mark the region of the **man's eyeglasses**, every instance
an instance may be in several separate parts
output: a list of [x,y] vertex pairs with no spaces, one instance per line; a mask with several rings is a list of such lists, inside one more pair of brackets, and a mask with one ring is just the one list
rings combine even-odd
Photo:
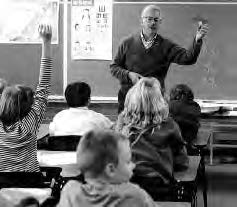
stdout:
[[156,23],[161,23],[162,22],[162,18],[158,18],[148,17],[141,17],[145,19],[146,19],[147,22],[150,22],[154,21]]

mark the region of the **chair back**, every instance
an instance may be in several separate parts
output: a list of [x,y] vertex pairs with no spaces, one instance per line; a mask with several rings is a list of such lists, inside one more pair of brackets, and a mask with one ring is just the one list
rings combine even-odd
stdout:
[[15,187],[22,188],[38,188],[51,187],[52,183],[52,180],[57,180],[60,178],[60,174],[62,170],[62,168],[58,167],[41,167],[39,172],[0,172],[0,189],[3,188],[10,188],[12,187],[17,188]]
[[37,141],[37,144],[38,150],[42,150],[57,151],[76,151],[77,147],[78,144],[81,138],[81,136],[75,135],[57,136],[52,136],[48,135],[44,137]]

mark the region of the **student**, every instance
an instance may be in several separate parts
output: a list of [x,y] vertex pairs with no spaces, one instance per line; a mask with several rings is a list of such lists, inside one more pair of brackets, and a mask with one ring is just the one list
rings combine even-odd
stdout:
[[54,197],[48,197],[47,199],[43,201],[40,205],[40,207],[55,207],[57,205],[58,201],[58,199]]
[[16,205],[14,206],[17,207],[40,207],[39,201],[35,198],[33,197],[28,196],[30,197],[27,197],[23,199]]
[[125,107],[119,116],[116,125],[116,130],[121,132],[125,135],[129,137],[132,147],[132,158],[136,165],[132,181],[136,182],[156,199],[159,197],[159,186],[163,186],[173,181],[173,174],[174,170],[180,170],[186,168],[188,164],[188,159],[181,134],[178,126],[174,120],[168,117],[169,112],[168,109],[168,105],[162,95],[160,84],[156,78],[142,78],[128,91],[125,101]]
[[62,190],[61,196],[58,207],[75,207],[79,206],[88,207],[101,207],[105,206],[112,207],[146,207],[155,206],[154,202],[146,192],[136,185],[129,182],[135,164],[131,160],[131,152],[129,140],[121,134],[108,130],[93,130],[95,131],[90,131],[83,136],[78,146],[77,152],[78,166],[85,178],[85,183],[83,184],[77,181],[69,181]]
[[201,109],[198,103],[194,101],[194,95],[190,87],[184,84],[176,84],[170,91],[170,95],[169,108],[170,114],[173,118],[178,124],[180,128],[182,136],[187,143],[191,144],[192,140],[196,138],[200,124]]
[[86,132],[92,129],[97,128],[107,129],[112,127],[113,123],[106,117],[102,114],[101,114],[89,109],[88,107],[90,103],[91,89],[87,83],[83,82],[73,82],[68,85],[65,91],[65,97],[69,108],[62,111],[56,114],[49,126],[49,131],[51,135],[59,136],[68,135],[82,135]]
[[42,39],[42,54],[39,79],[39,82],[34,97],[33,92],[29,87],[16,85],[5,88],[2,94],[0,102],[0,172],[8,172],[12,171],[16,172],[21,171],[29,171],[27,172],[39,171],[39,164],[37,160],[37,142],[36,140],[39,127],[42,121],[47,103],[47,99],[49,92],[49,88],[52,68],[51,49],[51,43],[52,33],[51,26],[43,25],[39,25],[39,34]]

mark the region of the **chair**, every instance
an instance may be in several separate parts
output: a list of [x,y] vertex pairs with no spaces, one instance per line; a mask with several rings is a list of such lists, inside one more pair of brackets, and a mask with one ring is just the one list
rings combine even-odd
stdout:
[[[37,141],[37,148],[39,151],[42,150],[50,154],[51,153],[53,153],[49,151],[53,151],[72,152],[76,152],[77,146],[81,138],[81,136],[76,135],[56,136],[50,136],[48,133],[47,135],[43,137]],[[66,178],[65,175],[63,173],[68,170],[65,170],[69,165],[66,167],[62,165],[62,175],[64,177],[61,177],[60,184],[61,184],[60,189],[70,180],[73,179],[82,181],[81,175],[80,175],[73,177],[66,175]]]
[[191,145],[187,145],[187,150],[189,155],[197,156],[201,156],[200,166],[198,172],[198,178],[202,184],[203,197],[204,203],[204,207],[207,207],[207,185],[208,187],[207,180],[205,171],[205,156],[207,153],[208,145],[211,138],[212,133],[208,130],[199,130],[196,138],[194,139],[193,140]]
[[77,146],[81,138],[81,136],[75,135],[57,136],[50,136],[48,133],[47,135],[38,140],[37,141],[37,149],[40,150],[59,151],[76,151]]
[[210,141],[210,163],[212,166],[213,162],[214,153],[215,155],[224,156],[229,156],[233,157],[235,162],[236,162],[237,152],[236,154],[237,144],[237,128],[236,124],[223,125],[221,124],[217,124],[212,127],[212,135]]
[[39,172],[0,172],[0,191],[4,189],[14,188],[15,189],[34,188],[34,189],[38,188],[43,189],[50,189],[51,191],[50,196],[55,197],[53,198],[59,199],[60,192],[61,188],[62,179],[60,175],[62,169],[58,167],[41,167]]
[[164,184],[160,185],[159,183],[154,180],[148,185],[143,186],[141,182],[141,178],[134,176],[132,177],[131,181],[139,184],[152,196],[155,201],[163,201],[184,202],[190,202],[192,207],[196,207],[197,203],[197,199],[196,195],[197,191],[197,186],[199,181],[198,176],[198,171],[200,167],[200,163],[201,157],[199,156],[189,156],[189,166],[186,170],[182,171],[174,172],[174,179],[168,184]]

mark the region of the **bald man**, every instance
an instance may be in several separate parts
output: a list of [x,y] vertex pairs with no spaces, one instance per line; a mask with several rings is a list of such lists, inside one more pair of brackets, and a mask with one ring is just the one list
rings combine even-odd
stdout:
[[200,24],[196,33],[193,43],[189,49],[186,49],[174,43],[168,39],[163,37],[158,33],[161,22],[162,24],[161,11],[157,5],[148,5],[143,10],[141,14],[141,31],[136,34],[131,35],[125,38],[120,45],[111,65],[110,63],[111,74],[119,80],[121,85],[118,95],[118,104],[119,102],[118,110],[119,114],[123,110],[125,98],[128,90],[142,77],[154,77],[159,80],[163,91],[165,90],[165,86],[164,81],[171,63],[176,63],[182,65],[190,65],[196,63],[196,61],[200,52],[202,44],[202,39],[206,34],[208,30],[208,24]]

